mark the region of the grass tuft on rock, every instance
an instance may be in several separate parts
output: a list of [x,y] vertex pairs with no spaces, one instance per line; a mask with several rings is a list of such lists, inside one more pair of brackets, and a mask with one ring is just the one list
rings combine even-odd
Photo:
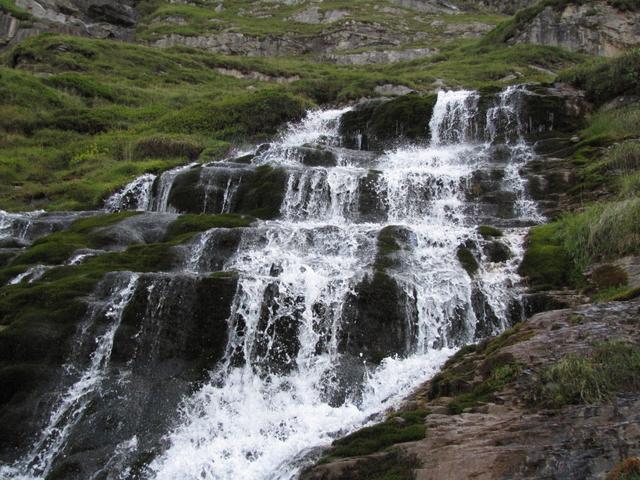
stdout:
[[596,345],[591,353],[587,355],[570,355],[545,369],[540,375],[536,388],[534,400],[536,404],[556,408],[572,404],[595,404],[604,402],[619,392],[640,391],[640,350],[638,346],[621,340],[610,340]]

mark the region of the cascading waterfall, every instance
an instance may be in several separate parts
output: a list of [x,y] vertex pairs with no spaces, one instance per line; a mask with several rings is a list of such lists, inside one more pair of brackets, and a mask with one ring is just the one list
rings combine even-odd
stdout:
[[[305,168],[290,153],[292,147],[317,143],[337,145],[336,124],[343,111],[314,112],[299,126],[290,130],[267,154],[256,157],[253,163],[289,166],[289,178],[280,220],[264,222],[244,231],[237,253],[225,263],[224,269],[238,272],[240,279],[229,322],[230,337],[225,358],[208,383],[182,404],[181,425],[167,436],[168,449],[150,465],[150,476],[159,479],[196,478],[231,479],[241,474],[244,479],[293,479],[311,450],[357,427],[407,394],[418,382],[433,374],[456,346],[474,339],[479,321],[472,305],[474,296],[479,293],[495,319],[487,334],[498,332],[508,324],[509,309],[514,297],[523,230],[509,228],[504,239],[515,255],[501,265],[485,261],[477,277],[470,278],[456,260],[456,249],[467,240],[478,241],[474,220],[466,214],[465,183],[474,171],[487,166],[493,138],[484,139],[476,123],[478,99],[477,93],[462,91],[440,93],[430,125],[433,136],[431,147],[409,147],[384,154],[367,166],[354,166],[343,153],[338,166]],[[405,294],[410,335],[405,350],[383,360],[379,366],[366,361],[358,351],[347,351],[341,343],[347,321],[345,308],[365,278],[373,276],[378,234],[389,224],[406,229],[409,240],[395,266],[386,270]],[[373,168],[377,173],[375,191],[386,215],[374,224],[361,219],[361,184]],[[500,99],[488,121],[510,115],[512,93],[508,90]],[[344,388],[340,375],[347,375],[357,386],[336,399],[330,394]],[[518,142],[517,148],[507,145],[511,156],[521,164],[529,158]],[[201,254],[210,234],[205,232],[197,244]],[[522,187],[508,179],[504,188]],[[190,264],[195,271],[200,264],[196,257]],[[354,359],[356,368],[341,369]]]
[[[85,320],[81,325],[76,343],[78,348],[74,352],[70,361],[64,369],[71,382],[52,410],[45,427],[27,455],[11,466],[0,466],[0,475],[4,478],[29,479],[44,478],[49,472],[54,461],[63,448],[73,427],[82,417],[94,394],[99,392],[104,372],[109,363],[113,346],[114,338],[121,322],[124,310],[133,295],[138,278],[137,274],[122,273],[108,276],[103,282],[106,300],[98,301],[89,308]],[[83,358],[84,348],[95,343],[95,347],[90,353],[87,360]]]
[[[183,265],[175,271],[145,276],[130,273],[110,274],[96,292],[98,299],[80,328],[76,350],[69,361],[60,394],[43,431],[28,454],[13,465],[0,467],[0,474],[10,478],[42,478],[65,453],[65,445],[98,393],[110,406],[120,405],[136,362],[162,354],[160,330],[198,305],[192,316],[217,316],[228,332],[219,345],[218,363],[194,391],[176,389],[176,401],[187,391],[173,425],[157,427],[167,435],[151,448],[155,456],[138,474],[145,479],[293,479],[329,442],[378,418],[381,411],[394,406],[439,368],[459,346],[499,332],[510,324],[519,292],[517,271],[526,226],[539,218],[519,171],[532,157],[519,116],[519,101],[526,89],[512,86],[500,94],[486,112],[480,112],[479,94],[471,91],[440,91],[429,125],[432,137],[429,146],[408,146],[381,153],[348,150],[340,146],[339,119],[349,109],[312,111],[300,124],[290,126],[273,144],[244,156],[202,166],[187,165],[156,176],[144,174],[106,202],[106,210],[171,211],[175,184],[193,194],[192,213],[234,213],[245,176],[267,164],[285,172],[279,218],[232,230],[216,228],[204,232],[182,247]],[[108,471],[112,478],[127,478],[138,453],[147,461],[151,434],[124,429],[106,461],[96,462],[95,478]],[[491,197],[479,198],[470,190],[480,173],[497,169],[505,173],[490,186],[517,203],[511,216],[496,217]],[[505,230],[501,240],[511,253],[510,259],[494,261],[476,227],[487,218]],[[224,315],[201,306],[202,297],[212,297],[205,282],[233,278]],[[478,259],[479,271],[470,275],[457,259],[462,248]],[[0,235],[16,237],[16,221],[0,214]],[[389,318],[377,318],[366,303],[388,301],[394,305],[377,304]],[[178,337],[187,327],[179,322],[167,335]],[[166,374],[175,378],[173,359],[169,358]],[[141,310],[123,316],[128,303]],[[91,253],[82,253],[67,263],[73,264]],[[30,281],[33,271],[14,281]],[[110,360],[122,366],[109,372]],[[126,345],[113,350],[117,337]],[[143,367],[158,372],[151,361]]]

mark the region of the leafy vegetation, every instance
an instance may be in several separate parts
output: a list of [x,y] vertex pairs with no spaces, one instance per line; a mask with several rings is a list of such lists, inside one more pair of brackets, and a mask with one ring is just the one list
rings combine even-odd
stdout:
[[626,391],[638,391],[640,387],[640,349],[635,345],[620,340],[610,340],[596,345],[593,351],[588,355],[569,355],[555,364],[548,367],[541,373],[538,383],[535,398],[536,403],[554,407],[560,407],[567,404],[592,403],[599,403],[608,399],[617,392]]

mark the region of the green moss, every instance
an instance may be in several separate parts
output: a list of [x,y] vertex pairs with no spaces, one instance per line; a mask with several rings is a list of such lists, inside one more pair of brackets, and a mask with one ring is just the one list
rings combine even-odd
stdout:
[[126,218],[136,214],[132,212],[124,212],[114,214],[102,215],[76,220],[66,232],[57,232],[38,239],[23,253],[19,255],[12,261],[12,265],[30,265],[40,263],[48,265],[54,265],[64,263],[77,249],[88,248],[97,248],[102,246],[99,237],[92,234],[95,229],[115,224]]
[[563,245],[557,224],[549,224],[532,228],[529,233],[527,241],[527,247],[519,271],[520,275],[528,278],[529,283],[532,287],[540,290],[563,287],[572,284],[575,267],[568,252]]
[[628,301],[640,297],[640,286],[635,288],[629,289],[624,290],[613,295],[608,300],[615,301]]
[[638,346],[624,341],[610,340],[597,344],[590,355],[570,355],[548,367],[540,374],[536,388],[534,399],[535,403],[556,408],[569,404],[592,403],[600,403],[608,399],[617,392],[640,391],[640,350]]
[[423,410],[401,412],[382,423],[364,428],[333,442],[332,448],[324,461],[335,458],[339,458],[366,455],[383,450],[395,444],[424,439],[426,429],[424,424],[424,420],[428,412]]
[[14,0],[0,0],[0,12],[8,14],[19,20],[27,21],[34,19],[28,11],[23,9],[16,6]]
[[457,250],[456,255],[460,264],[470,276],[474,276],[479,269],[479,265],[474,255],[468,247],[464,246],[460,246]]
[[501,237],[503,236],[503,232],[499,229],[491,226],[483,225],[478,227],[478,232],[482,237],[486,239],[489,238]]
[[173,240],[179,237],[183,239],[185,235],[191,235],[196,233],[214,228],[224,228],[245,227],[250,225],[256,220],[250,216],[229,214],[217,215],[204,215],[188,214],[179,216],[176,220],[169,225],[166,240]]

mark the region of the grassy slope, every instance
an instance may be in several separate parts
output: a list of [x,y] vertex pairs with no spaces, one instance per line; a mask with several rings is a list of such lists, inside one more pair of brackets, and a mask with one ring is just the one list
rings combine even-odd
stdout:
[[[353,67],[322,64],[303,59],[276,59],[225,57],[187,48],[160,50],[137,45],[54,35],[43,35],[25,41],[4,55],[0,75],[0,208],[14,210],[39,208],[56,209],[82,209],[98,207],[105,196],[143,172],[157,172],[194,159],[206,148],[207,160],[222,155],[233,143],[264,139],[274,134],[278,125],[300,116],[304,110],[315,103],[343,102],[374,94],[375,86],[388,83],[402,83],[420,91],[433,90],[433,82],[439,79],[452,86],[478,87],[506,83],[500,79],[515,72],[519,75],[518,81],[542,81],[550,78],[531,66],[558,68],[579,58],[552,48],[479,46],[475,41],[447,47],[436,57],[393,66]],[[282,77],[299,76],[299,80],[285,85],[236,79],[216,72],[221,67]],[[145,148],[157,142],[159,136],[164,145],[176,143],[159,158],[157,149]]]

